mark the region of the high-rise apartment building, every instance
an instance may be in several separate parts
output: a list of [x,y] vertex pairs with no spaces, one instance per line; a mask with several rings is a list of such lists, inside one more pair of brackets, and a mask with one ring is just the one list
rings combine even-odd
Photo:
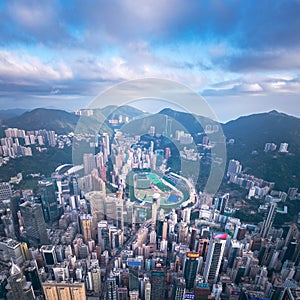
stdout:
[[91,174],[92,170],[96,168],[96,163],[94,154],[90,153],[84,153],[83,156],[83,162],[84,170],[84,174],[87,175]]
[[232,160],[234,159],[230,160],[228,165],[227,176],[229,176],[233,174],[237,174],[241,172],[242,170],[242,166],[240,162],[236,160]]
[[179,278],[175,278],[172,294],[172,300],[180,300],[184,299],[185,290],[186,285],[185,283],[185,279],[181,277],[177,277]]
[[1,182],[0,185],[0,201],[10,199],[12,196],[12,192],[11,188],[10,183],[6,182]]
[[116,278],[113,276],[109,276],[107,279],[106,283],[107,285],[107,295],[106,299],[109,300],[117,300],[117,289]]

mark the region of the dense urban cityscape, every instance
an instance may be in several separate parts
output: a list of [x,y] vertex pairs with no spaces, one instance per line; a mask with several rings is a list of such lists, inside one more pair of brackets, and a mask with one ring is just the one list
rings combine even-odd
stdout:
[[[144,136],[133,136],[120,130],[117,125],[130,123],[129,116],[120,116],[115,120],[107,120],[114,130],[113,137],[104,131],[97,134],[60,135],[44,129],[28,131],[18,128],[5,128],[5,137],[1,138],[1,161],[5,166],[10,160],[32,155],[32,148],[42,151],[55,147],[62,151],[80,141],[89,146],[82,155],[82,164],[63,164],[57,167],[48,179],[37,173],[37,189],[19,189],[18,186],[23,179],[22,173],[0,184],[1,222],[0,260],[1,264],[1,297],[6,299],[105,299],[110,300],[133,299],[154,300],[171,299],[175,300],[194,299],[298,299],[300,291],[300,251],[299,234],[300,212],[288,226],[273,227],[275,215],[289,213],[286,202],[299,200],[298,188],[292,186],[286,191],[275,190],[275,183],[266,181],[245,172],[241,163],[234,159],[228,161],[224,178],[227,186],[243,188],[245,199],[261,201],[257,211],[249,211],[250,215],[260,213],[264,216],[262,222],[245,222],[234,215],[240,208],[237,201],[231,199],[232,190],[228,190],[212,195],[196,189],[193,179],[171,171],[166,161],[173,155],[171,147],[156,148],[161,137],[153,123]],[[193,135],[177,129],[175,134],[164,132],[170,140],[181,145],[178,159],[199,163],[205,155],[190,149],[193,139]],[[212,149],[214,145],[205,132],[219,131],[219,125],[206,125],[203,132],[197,134],[202,138],[198,149]],[[266,142],[263,152],[288,153],[288,144],[283,141],[277,151],[275,143]],[[236,144],[233,138],[225,141],[231,145]],[[88,113],[82,109],[81,114]]]
[[0,0],[0,300],[278,300],[300,300],[300,0],[137,0]]

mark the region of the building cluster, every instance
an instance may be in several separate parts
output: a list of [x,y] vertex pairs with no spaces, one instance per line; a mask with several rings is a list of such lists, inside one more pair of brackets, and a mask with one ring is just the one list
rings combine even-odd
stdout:
[[274,188],[275,184],[276,183],[266,181],[249,174],[242,172],[242,166],[240,162],[236,160],[233,159],[229,161],[228,166],[227,172],[228,182],[236,184],[250,191],[248,197],[257,196],[258,198],[262,198],[267,195],[272,188]]
[[70,137],[63,135],[58,135],[53,131],[49,131],[44,129],[40,130],[24,131],[26,130],[15,128],[8,128],[4,130],[5,134],[5,137],[1,138],[0,153],[0,166],[5,163],[11,158],[13,159],[18,157],[27,156],[32,156],[32,147],[34,147],[39,151],[46,151],[48,147],[54,147],[63,148],[66,146],[71,146],[72,142]]
[[[195,194],[194,186],[186,179],[171,173],[166,174],[166,178],[174,183],[179,190],[184,187],[194,194],[194,200],[174,209],[162,208],[159,194],[153,194],[151,204],[130,199],[126,177],[133,168],[152,168],[151,157],[155,155],[154,145],[150,143],[150,149],[139,146],[132,147],[138,139],[124,136],[118,132],[115,145],[111,145],[108,134],[99,134],[94,141],[95,153],[83,153],[82,166],[65,165],[58,167],[51,177],[39,180],[37,193],[26,190],[13,192],[9,183],[0,183],[0,190],[0,296],[6,299],[82,300],[86,299],[131,300],[238,299],[242,300],[259,299],[300,299],[300,237],[299,224],[293,223],[287,228],[274,228],[273,223],[278,210],[278,203],[287,199],[297,199],[298,189],[292,188],[286,193],[274,191],[265,197],[265,216],[262,223],[254,225],[242,223],[240,219],[233,217],[229,205],[230,193],[213,196],[203,193]],[[229,161],[228,176],[232,178],[237,177],[247,181],[245,187],[250,189],[257,186],[262,189],[266,183],[241,173],[242,167],[239,161]],[[171,155],[166,148],[163,157]],[[107,167],[111,160],[112,168]],[[79,171],[83,173],[80,178]]]
[[[114,159],[113,171],[112,176],[112,183],[115,184],[125,183],[128,173],[133,170],[140,169],[148,169],[155,170],[159,168],[163,168],[167,159],[171,156],[171,150],[168,146],[164,149],[155,149],[154,139],[149,142],[145,143],[140,140],[140,135],[133,138],[124,134],[118,131],[115,137],[115,143],[111,145],[112,150],[112,155]],[[155,128],[150,127],[150,136],[153,137]],[[151,130],[153,130],[153,136],[152,135]]]
[[[278,146],[274,143],[266,143],[264,149],[265,152],[271,152],[276,151],[277,147]],[[280,143],[280,145],[278,151],[280,153],[288,153],[288,143]]]
[[176,130],[175,135],[175,140],[179,141],[179,143],[185,145],[192,144],[194,140],[193,139],[192,135],[189,133],[187,133],[182,130]]

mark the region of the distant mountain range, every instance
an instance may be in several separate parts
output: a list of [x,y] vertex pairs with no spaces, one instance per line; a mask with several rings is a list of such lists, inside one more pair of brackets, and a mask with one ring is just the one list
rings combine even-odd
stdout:
[[[7,118],[3,118],[3,126],[10,127],[21,128],[25,130],[36,130],[40,129],[53,130],[60,134],[66,134],[76,130],[94,132],[99,130],[101,125],[104,131],[111,132],[111,129],[105,121],[114,115],[118,115],[120,114],[125,115],[132,119],[139,115],[143,114],[143,112],[129,106],[122,106],[118,108],[117,106],[109,106],[102,109],[95,109],[93,116],[80,116],[61,110],[53,109],[39,108],[29,111],[22,112],[17,110],[11,112],[11,118],[6,114]],[[0,112],[0,117],[2,112],[5,116],[5,110]]]
[[[234,139],[234,143],[227,146],[227,156],[228,160],[233,158],[240,160],[244,167],[245,171],[249,173],[270,181],[276,181],[276,188],[285,190],[290,186],[295,186],[300,188],[300,160],[300,119],[275,111],[270,112],[245,116],[221,125],[225,136],[227,140]],[[41,129],[54,130],[61,135],[75,130],[76,126],[94,132],[98,130],[101,125],[104,131],[112,132],[112,128],[110,128],[107,119],[115,117],[119,115],[128,116],[130,120],[134,120],[121,129],[136,134],[143,134],[148,133],[150,126],[154,125],[157,132],[162,133],[168,119],[172,119],[172,124],[169,130],[173,133],[178,129],[187,131],[194,137],[197,143],[201,141],[206,124],[218,124],[214,121],[200,116],[173,110],[168,108],[163,110],[157,114],[151,115],[129,106],[115,107],[117,106],[109,106],[102,109],[95,109],[93,116],[88,117],[84,116],[80,117],[72,113],[60,110],[48,109],[36,109],[20,114],[20,111],[14,113],[15,116],[8,118],[3,118],[3,124],[9,127],[15,127],[27,130],[34,130]],[[273,142],[279,147],[280,143],[285,142],[289,144],[289,153],[281,154],[277,151],[264,153],[264,144]]]
[[22,115],[24,112],[29,111],[26,109],[7,109],[3,110],[0,110],[0,119],[1,121],[5,120],[18,116]]

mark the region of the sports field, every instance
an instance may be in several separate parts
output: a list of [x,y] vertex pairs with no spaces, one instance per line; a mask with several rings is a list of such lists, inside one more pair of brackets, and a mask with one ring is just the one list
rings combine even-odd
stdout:
[[138,201],[152,203],[152,198],[154,194],[159,193],[160,195],[160,206],[167,208],[171,206],[178,205],[184,201],[182,192],[174,186],[162,178],[158,174],[151,172],[141,172],[133,174],[133,184],[134,196]]

